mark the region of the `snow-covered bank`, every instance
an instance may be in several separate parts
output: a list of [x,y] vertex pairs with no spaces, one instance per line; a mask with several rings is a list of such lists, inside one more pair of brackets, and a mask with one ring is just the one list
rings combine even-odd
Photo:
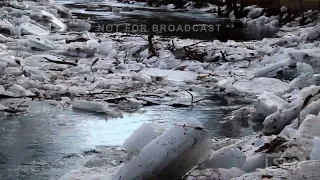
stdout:
[[[318,167],[318,161],[306,161],[309,157],[313,160],[319,160],[319,112],[320,73],[319,64],[320,49],[318,40],[320,23],[314,20],[305,27],[290,28],[285,26],[277,38],[246,42],[236,42],[231,40],[225,43],[216,40],[212,42],[204,42],[192,40],[168,39],[157,37],[148,42],[147,37],[121,34],[99,34],[85,32],[91,24],[70,18],[70,11],[62,6],[48,3],[47,1],[37,2],[25,1],[21,2],[11,1],[5,6],[0,8],[0,15],[4,18],[0,19],[0,94],[1,100],[0,111],[11,114],[23,112],[22,101],[41,100],[54,105],[102,113],[119,113],[115,110],[131,111],[142,106],[163,104],[175,107],[191,107],[202,101],[195,98],[201,90],[222,91],[227,95],[248,97],[255,101],[252,105],[244,107],[236,114],[248,119],[255,116],[265,120],[263,134],[244,139],[212,142],[203,126],[197,122],[178,124],[166,129],[157,125],[144,125],[127,140],[124,146],[129,154],[127,160],[117,168],[101,167],[76,171],[70,177],[81,179],[135,179],[178,178],[187,174],[187,179],[208,179],[216,177],[223,179],[237,178],[246,179],[259,176],[276,179],[288,175],[291,168],[296,166],[300,168],[296,175],[311,178],[319,175],[313,170]],[[264,169],[266,160],[271,155],[276,158],[297,159],[302,162]],[[68,27],[79,27],[83,32],[66,31]],[[262,22],[261,17],[251,13],[249,18]],[[142,138],[145,134],[153,138]]]

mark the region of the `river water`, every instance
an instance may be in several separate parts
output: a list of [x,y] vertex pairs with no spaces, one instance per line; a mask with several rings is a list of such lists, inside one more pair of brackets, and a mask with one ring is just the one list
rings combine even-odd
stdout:
[[226,104],[225,100],[213,98],[211,102],[201,106],[197,106],[193,108],[170,108],[166,106],[159,106],[143,108],[137,112],[130,114],[124,114],[122,118],[109,118],[103,115],[68,109],[61,109],[44,103],[34,102],[30,108],[30,113],[25,115],[6,117],[0,117],[0,173],[0,179],[56,179],[60,176],[68,171],[81,165],[86,161],[87,157],[83,155],[101,146],[113,147],[114,146],[121,146],[125,139],[137,128],[142,124],[146,122],[156,122],[164,124],[166,126],[170,126],[182,120],[191,119],[196,119],[203,123],[213,137],[221,138],[226,137],[233,137],[235,138],[250,135],[261,130],[261,124],[252,123],[251,121],[232,121],[227,118],[232,109],[239,108],[240,105]]
[[72,10],[73,14],[80,19],[86,19],[90,18],[92,26],[91,31],[96,32],[123,32],[137,34],[156,34],[165,37],[174,37],[195,39],[208,40],[213,40],[217,39],[221,41],[234,40],[239,41],[256,40],[260,40],[266,37],[273,37],[278,30],[274,28],[257,26],[258,25],[243,25],[240,21],[236,20],[232,22],[227,18],[219,18],[216,13],[209,13],[197,11],[174,10],[163,7],[157,7],[159,8],[130,4],[119,3],[114,1],[92,0],[88,3],[88,1],[78,0],[63,1],[58,0],[57,2],[63,4]]
[[[174,124],[179,121],[192,118],[201,121],[205,127],[213,137],[241,137],[250,135],[261,130],[261,124],[256,124],[250,121],[232,121],[227,118],[230,114],[231,110],[242,106],[238,103],[232,104],[227,104],[225,99],[219,98],[213,96],[210,102],[203,105],[192,108],[173,108],[165,106],[160,106],[143,108],[137,112],[130,114],[124,114],[122,118],[112,118],[102,115],[78,111],[74,111],[71,109],[60,109],[56,107],[42,103],[34,103],[31,107],[29,114],[18,116],[4,117],[0,117],[0,179],[8,180],[25,179],[35,180],[40,179],[56,179],[68,171],[84,164],[91,152],[98,147],[106,147],[121,146],[125,139],[137,128],[143,123],[156,121],[167,126]],[[134,21],[143,22],[153,19],[157,20],[162,19],[165,23],[168,16],[173,17],[172,19],[168,19],[168,23],[172,21],[183,21],[188,22],[208,19],[219,22],[226,21],[219,19],[215,20],[216,16],[213,14],[202,14],[200,18],[194,18],[194,14],[187,12],[181,12],[159,13],[164,10],[158,10],[142,7],[136,7],[138,12],[113,14],[115,16],[121,16],[116,18],[109,12],[100,14],[102,11],[92,11],[86,12],[82,6],[72,3],[68,5],[74,12],[78,12],[78,16],[84,17],[89,16],[94,20],[103,19],[115,23],[123,22],[130,23]],[[251,33],[245,26],[239,31],[234,30],[230,33],[238,33],[242,36],[237,38],[232,36],[220,34],[214,34],[219,39],[234,39],[238,40],[253,39],[262,39],[254,36],[258,33]],[[196,33],[194,34],[185,35],[185,38],[196,38],[200,39],[205,38]],[[124,4],[103,2],[104,5],[112,6],[112,4],[119,6],[125,6]],[[171,36],[179,36],[176,33]],[[110,157],[114,155],[110,152]],[[111,14],[109,18],[108,13]]]

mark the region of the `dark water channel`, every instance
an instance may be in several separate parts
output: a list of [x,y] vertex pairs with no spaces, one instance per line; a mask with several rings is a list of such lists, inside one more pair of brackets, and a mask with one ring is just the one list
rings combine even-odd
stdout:
[[263,27],[255,25],[244,25],[238,19],[233,22],[226,18],[219,18],[216,13],[210,13],[198,11],[189,11],[173,9],[168,9],[165,7],[160,7],[156,8],[152,7],[137,5],[120,3],[113,1],[99,1],[91,0],[88,4],[88,1],[72,0],[68,1],[64,0],[58,2],[63,4],[72,10],[73,14],[78,18],[82,19],[86,19],[90,18],[92,27],[90,31],[97,32],[122,32],[136,34],[155,34],[167,37],[173,37],[208,40],[213,40],[217,39],[221,41],[234,40],[239,41],[256,40],[260,40],[266,37],[273,37],[277,31],[277,29],[267,27]]

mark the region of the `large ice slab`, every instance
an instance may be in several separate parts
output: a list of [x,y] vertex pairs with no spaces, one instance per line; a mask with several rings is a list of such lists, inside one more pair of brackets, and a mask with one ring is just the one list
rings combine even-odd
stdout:
[[129,157],[130,158],[131,158],[136,155],[138,155],[141,149],[150,142],[154,139],[160,135],[166,130],[164,126],[158,123],[144,123],[130,135],[130,137],[126,139],[123,145],[126,150]]
[[251,80],[242,80],[236,81],[233,85],[233,89],[234,87],[235,91],[241,94],[250,95],[257,95],[261,94],[266,91],[267,91],[276,95],[281,95],[289,91],[291,86],[287,83],[277,79],[273,78],[259,77],[260,78],[255,78]]
[[208,133],[200,127],[194,127],[187,123],[184,125],[175,125],[153,140],[145,146],[144,146],[139,155],[133,158],[119,170],[113,178],[114,180],[151,179],[155,180],[170,179],[178,179],[199,162],[208,157],[211,151],[211,140]]

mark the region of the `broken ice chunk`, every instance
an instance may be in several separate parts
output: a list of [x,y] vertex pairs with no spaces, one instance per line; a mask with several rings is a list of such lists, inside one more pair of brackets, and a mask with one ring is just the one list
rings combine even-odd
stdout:
[[300,135],[304,135],[302,136],[309,137],[320,136],[320,131],[319,133],[320,125],[320,118],[319,116],[311,115],[307,115],[306,117],[300,125],[297,133]]
[[246,157],[245,156],[243,152],[239,149],[237,148],[233,148],[225,147],[211,154],[211,155],[207,164],[206,162],[207,167],[214,168],[225,168],[238,167],[238,168],[242,167],[245,162]]
[[244,174],[245,172],[238,168],[233,167],[229,169],[220,168],[216,169],[214,169],[210,168],[202,170],[196,170],[192,172],[191,173],[187,178],[187,180],[210,180],[230,180],[231,178],[238,177]]
[[23,34],[36,35],[48,35],[49,33],[49,32],[41,28],[40,27],[30,23],[26,22],[24,24],[23,22],[20,26],[22,29]]
[[256,101],[255,100],[254,106],[258,112],[259,113],[265,116],[267,116],[277,111],[278,110],[282,109],[285,104],[287,104],[287,102],[281,98],[269,92],[265,91],[264,93],[260,95]]
[[199,127],[192,127],[187,123],[184,125],[176,125],[172,127],[143,147],[139,155],[135,157],[122,167],[113,178],[115,180],[130,180],[134,179],[138,180],[147,179],[157,180],[170,179],[178,179],[198,163],[209,156],[211,149],[211,140],[207,131]]
[[146,74],[152,77],[168,77],[166,78],[170,81],[194,81],[196,78],[196,74],[192,72],[182,71],[165,70],[154,68],[145,68],[140,72]]
[[316,179],[318,178],[315,178],[320,176],[320,170],[319,172],[320,165],[320,161],[304,161],[300,162],[288,163],[280,165],[279,166],[279,167],[272,166],[265,169],[259,169],[255,172],[251,173],[248,173],[236,178],[231,179],[234,180],[247,180],[252,179],[250,180],[267,179],[275,179],[279,180],[282,179],[299,180],[303,180],[301,179],[308,180]]
[[84,110],[94,112],[104,113],[108,111],[107,110],[108,106],[104,104],[99,102],[95,102],[82,100],[76,100],[72,102],[72,108],[75,109]]
[[1,74],[8,65],[6,62],[0,62],[0,72]]
[[41,13],[43,17],[44,17],[50,21],[51,22],[51,26],[55,28],[56,30],[61,31],[65,31],[67,28],[67,26],[56,17],[52,14],[48,12],[41,10],[40,11]]
[[310,159],[313,160],[320,160],[320,137],[316,136],[318,137],[314,137],[313,140],[313,148],[310,155]]
[[126,139],[123,145],[127,152],[128,156],[130,159],[134,156],[139,154],[140,150],[151,141],[160,135],[166,130],[165,127],[158,123],[144,123],[130,135],[130,137]]
[[39,38],[29,38],[29,42],[28,43],[29,47],[34,48],[35,48],[46,51],[47,50],[51,50],[55,48],[52,46],[50,41],[42,37],[43,38],[37,37]]
[[261,78],[256,78],[252,80],[241,80],[237,81],[233,84],[234,90],[241,94],[252,95],[257,95],[261,94],[265,91],[267,91],[276,95],[281,95],[289,91],[290,87],[288,83],[280,81],[280,80],[274,78],[270,78],[260,77]]

